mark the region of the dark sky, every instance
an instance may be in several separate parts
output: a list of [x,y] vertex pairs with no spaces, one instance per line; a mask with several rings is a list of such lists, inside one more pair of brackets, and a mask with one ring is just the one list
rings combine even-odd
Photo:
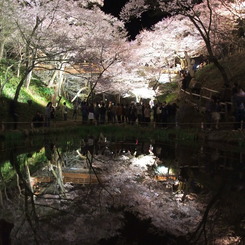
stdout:
[[[161,20],[163,17],[163,15],[157,15],[154,13],[150,11],[147,12],[143,14],[141,19],[134,19],[130,22],[126,24],[126,28],[129,33],[129,39],[134,39],[137,34],[143,29],[148,29],[154,24]],[[111,14],[115,16],[115,17],[119,17],[119,14],[122,8],[128,0],[104,0],[104,7],[101,9],[106,13]]]

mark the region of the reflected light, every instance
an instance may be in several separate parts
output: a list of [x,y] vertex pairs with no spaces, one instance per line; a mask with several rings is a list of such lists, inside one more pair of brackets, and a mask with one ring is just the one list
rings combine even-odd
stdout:
[[134,158],[130,161],[132,161],[132,165],[140,167],[142,169],[148,170],[148,166],[153,166],[155,164],[155,160],[154,156],[150,155],[146,155],[144,156],[140,156],[136,158]]
[[178,179],[174,181],[174,185],[176,185],[176,186],[180,184],[179,180]]
[[168,168],[164,166],[159,166],[156,168],[156,172],[161,175],[168,174]]

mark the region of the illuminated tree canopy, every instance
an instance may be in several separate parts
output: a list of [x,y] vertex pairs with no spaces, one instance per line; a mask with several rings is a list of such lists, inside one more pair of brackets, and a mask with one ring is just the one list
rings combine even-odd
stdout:
[[[58,97],[62,92],[63,87],[71,97],[78,96],[80,90],[86,87],[87,99],[94,93],[105,92],[119,94],[125,94],[130,93],[138,96],[134,91],[141,88],[148,89],[149,94],[154,95],[148,84],[153,81],[158,81],[164,69],[174,69],[176,56],[181,57],[186,53],[191,56],[207,55],[220,71],[223,77],[224,83],[229,83],[225,69],[219,64],[219,59],[226,55],[231,49],[236,50],[244,47],[243,39],[233,32],[238,28],[236,23],[243,23],[244,13],[244,1],[239,0],[233,1],[164,1],[156,0],[151,2],[143,0],[130,0],[121,11],[121,20],[104,13],[101,9],[102,1],[68,1],[64,0],[54,1],[25,0],[27,1],[3,0],[0,6],[0,21],[1,27],[0,38],[1,42],[0,53],[0,58],[9,53],[18,61],[18,66],[25,68],[16,90],[15,98],[17,102],[21,86],[28,87],[31,81],[32,73],[44,66],[49,65],[48,76],[45,81],[48,86],[53,86]],[[168,16],[148,30],[144,30],[132,41],[128,41],[125,23],[132,18],[140,18],[143,13],[150,9],[155,9],[160,12],[168,13]],[[78,73],[85,62],[89,68],[83,75]],[[77,69],[75,73],[69,74],[65,71],[72,68]],[[71,78],[77,76],[76,80]],[[42,76],[46,76],[44,71]]]

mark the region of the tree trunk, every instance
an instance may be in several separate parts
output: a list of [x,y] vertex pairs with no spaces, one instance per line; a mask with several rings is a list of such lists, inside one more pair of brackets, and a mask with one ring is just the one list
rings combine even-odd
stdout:
[[219,71],[220,72],[224,82],[224,85],[229,85],[229,79],[227,74],[224,68],[220,63],[216,57],[212,57],[211,61],[212,61]]
[[17,66],[17,71],[16,75],[19,79],[20,75],[21,65],[23,60],[23,56],[20,51],[20,56]]
[[57,82],[58,90],[58,95],[61,96],[61,90],[64,79],[63,72],[61,69],[58,74],[58,84]]
[[87,89],[87,87],[84,87],[80,89],[72,99],[71,102],[74,102],[79,95],[83,90]]
[[225,85],[229,85],[229,81],[228,76],[224,68],[221,64],[217,58],[214,54],[211,46],[211,41],[210,43],[209,39],[205,39],[205,41],[207,49],[209,56],[209,58],[210,62],[214,62],[213,63],[219,71],[222,77],[224,84]]
[[27,76],[26,80],[25,81],[25,88],[28,89],[29,89],[30,84],[32,76],[32,71],[30,71]]
[[59,88],[58,90],[58,84],[56,84],[56,86],[54,88],[54,94],[52,96],[51,101],[52,103],[55,107],[58,106],[56,103],[59,91],[58,92]]
[[4,55],[4,54],[5,40],[3,40],[0,45],[0,60],[2,60],[2,59]]
[[94,91],[97,84],[99,80],[102,76],[103,72],[101,73],[100,73],[97,79],[94,84],[91,84],[91,88],[88,83],[88,86],[90,89],[87,99],[87,101],[88,103],[89,99]]
[[15,93],[14,100],[14,102],[17,102],[18,100],[18,96],[19,98],[20,91],[24,83],[24,82],[26,79],[29,73],[32,71],[33,67],[32,67],[28,69],[27,69],[25,73],[17,86]]
[[58,74],[58,70],[55,70],[48,84],[48,86],[49,88],[53,86],[54,81]]
[[16,75],[18,79],[20,76],[20,71],[22,60],[20,59],[17,66],[17,74]]
[[25,169],[26,177],[28,185],[29,188],[32,193],[33,193],[33,187],[31,183],[31,176],[28,164],[25,160],[25,165],[24,163]]
[[[210,38],[209,30],[202,30],[198,24],[198,21],[191,15],[187,15],[187,16],[197,29],[202,37],[205,43],[207,51],[209,55],[209,59],[211,63],[212,61],[221,74],[224,84],[224,85],[228,85],[229,83],[228,75],[227,74],[224,68],[220,63],[217,58],[214,54]],[[210,25],[211,27],[211,23],[210,21]],[[208,1],[207,1],[208,3],[210,2]],[[210,10],[211,12],[211,9]]]
[[[58,95],[61,96],[61,90],[64,79],[64,68],[65,68],[64,64],[61,64],[60,69],[55,71],[51,79],[57,77],[57,82],[56,86],[58,90],[56,91],[58,91]],[[52,82],[51,80],[50,82]]]

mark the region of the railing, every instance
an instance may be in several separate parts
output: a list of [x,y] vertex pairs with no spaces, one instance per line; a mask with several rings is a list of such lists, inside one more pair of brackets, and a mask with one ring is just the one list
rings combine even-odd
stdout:
[[[203,102],[211,99],[213,95],[219,95],[220,92],[206,87],[202,87],[199,94],[182,89],[180,91],[188,95],[190,99],[188,102],[195,106],[198,110],[203,112],[205,108]],[[137,122],[132,123],[134,125],[142,126],[163,127],[167,127],[176,128],[189,126],[202,129],[206,128],[206,124],[211,125],[216,123],[206,122],[189,123],[173,122],[168,122],[160,123],[153,121],[148,123],[135,121]],[[23,129],[31,129],[35,128],[32,122],[5,122],[0,122],[1,126],[1,131],[5,131],[7,129],[16,129],[14,128]],[[236,122],[228,120],[229,111],[228,108],[232,108],[232,104],[231,100],[226,102],[220,102],[223,110],[220,113],[225,115],[225,122],[219,122],[219,126],[223,125],[223,128],[230,127],[228,128],[233,128]],[[52,120],[50,127],[53,128],[64,125],[65,121]],[[79,120],[70,120],[69,125],[80,123],[83,124],[91,124],[88,122],[83,122]],[[118,122],[109,122],[107,121],[102,124],[116,124],[120,125],[120,123]],[[40,122],[43,124],[38,128],[49,128],[44,125],[45,122]],[[239,128],[243,129],[243,122],[239,123]],[[97,122],[93,122],[93,125],[99,125],[103,123]],[[124,121],[121,125],[125,124],[130,124],[130,123]]]
[[[192,105],[197,107],[200,111],[203,106],[202,104],[204,100],[211,100],[213,95],[219,95],[220,93],[221,92],[211,89],[210,89],[206,87],[202,87],[200,90],[200,94],[194,93],[190,91],[187,91],[183,89],[181,89],[181,91],[190,96],[191,99],[196,98],[198,98],[197,102],[192,101],[194,100],[189,101]],[[225,114],[225,118],[228,118],[228,114],[229,112],[228,108],[230,108],[232,107],[232,103],[231,101],[227,101],[225,102],[220,102],[220,104],[224,110],[219,113],[223,114],[221,113]]]
[[221,92],[214,90],[204,87],[203,86],[200,90],[200,94],[194,93],[193,92],[182,89],[180,90],[186,94],[191,95],[189,96],[197,97],[201,99],[211,100],[211,99],[214,94],[217,95]]

